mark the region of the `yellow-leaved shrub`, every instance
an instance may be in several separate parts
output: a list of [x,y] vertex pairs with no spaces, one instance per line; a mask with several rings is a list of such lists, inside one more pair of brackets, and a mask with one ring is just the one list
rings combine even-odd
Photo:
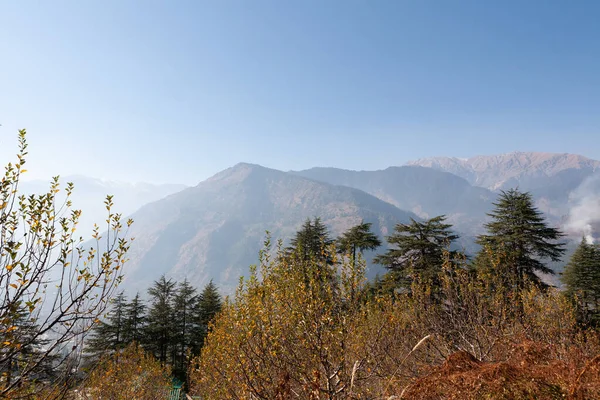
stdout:
[[[549,376],[546,369],[535,370],[536,363],[515,369],[516,374],[532,371],[537,383],[518,386],[532,377],[506,378],[507,392],[544,396],[548,389],[565,396],[578,391],[577,374],[589,377],[591,361],[600,351],[597,333],[578,328],[572,307],[557,290],[540,288],[532,284],[517,288],[502,277],[484,276],[471,271],[465,262],[448,261],[440,274],[440,287],[432,291],[429,284],[416,279],[408,292],[370,294],[365,288],[364,263],[343,255],[329,264],[316,258],[309,260],[287,255],[279,250],[271,258],[269,246],[261,252],[260,268],[253,268],[249,279],[242,281],[234,297],[228,300],[213,324],[201,354],[193,363],[189,372],[191,393],[206,399],[370,399],[394,396],[413,399],[416,391],[424,394],[421,398],[495,398],[496,381],[483,386],[457,386],[453,380],[440,385],[441,391],[435,391],[435,383],[423,381],[436,368],[454,360],[474,359],[472,366],[501,365],[511,362],[525,362],[534,356],[521,349],[543,349],[543,366],[556,365],[561,376]],[[587,390],[600,381],[586,378]],[[445,377],[454,370],[450,367],[438,373]],[[431,396],[427,395],[423,387],[431,387]]]

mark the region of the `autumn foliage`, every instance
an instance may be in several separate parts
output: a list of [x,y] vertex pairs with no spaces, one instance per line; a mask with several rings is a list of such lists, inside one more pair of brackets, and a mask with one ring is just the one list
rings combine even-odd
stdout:
[[[414,281],[410,293],[370,294],[365,290],[364,263],[351,261],[352,255],[340,256],[334,263],[290,257],[278,249],[273,253],[268,246],[261,254],[261,263],[248,280],[242,281],[234,298],[228,300],[213,325],[201,355],[193,364],[190,372],[191,392],[206,399],[241,399],[252,398],[275,399],[369,399],[393,396],[410,399],[600,398],[600,380],[597,374],[600,343],[597,333],[580,329],[570,302],[557,290],[541,288],[534,283],[512,285],[503,278],[476,273],[454,260],[446,262],[441,275],[439,291],[434,297],[427,282]],[[503,262],[498,256],[493,262]]]
[[171,372],[169,368],[161,365],[152,355],[148,354],[140,347],[134,343],[122,350],[102,360],[90,374],[79,391],[80,398],[85,399],[137,400],[154,399],[166,399],[171,389]]
[[7,164],[0,179],[0,300],[0,398],[64,398],[74,378],[72,371],[77,369],[84,336],[104,313],[121,279],[131,239],[127,238],[127,230],[132,223],[113,211],[112,196],[106,196],[106,218],[104,227],[95,226],[91,242],[86,242],[77,232],[81,210],[74,209],[71,198],[74,188],[71,182],[61,189],[59,177],[53,178],[46,193],[27,195],[22,194],[20,184],[26,171],[27,149],[26,130],[20,130],[18,136],[18,151],[15,162]]

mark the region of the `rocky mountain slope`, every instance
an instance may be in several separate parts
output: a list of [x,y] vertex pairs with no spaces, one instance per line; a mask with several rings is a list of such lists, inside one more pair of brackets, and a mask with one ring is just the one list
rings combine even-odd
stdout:
[[[571,182],[575,179],[587,176],[600,170],[600,161],[593,160],[579,155],[563,153],[515,152],[505,154],[489,156],[478,156],[466,159],[451,157],[435,157],[411,161],[406,165],[418,165],[452,173],[465,179],[473,185],[495,190],[512,188],[518,186],[525,188],[546,186],[540,182],[548,182],[548,178],[557,178],[563,183]],[[571,183],[572,190],[578,186]]]
[[600,161],[593,160],[579,155],[567,154],[524,152],[516,152],[492,156],[479,156],[467,159],[463,159],[448,157],[437,157],[412,161],[407,165],[417,165],[451,173],[463,177],[473,185],[490,189],[495,191],[515,188],[532,193],[539,208],[555,221],[559,220],[568,216],[572,208],[578,203],[582,186],[588,186],[588,181],[600,178]]
[[[256,263],[267,229],[274,238],[288,240],[308,217],[320,216],[335,236],[362,220],[373,223],[374,230],[382,239],[391,233],[396,223],[419,217],[426,218],[445,213],[462,238],[459,246],[473,253],[473,237],[480,232],[499,190],[515,187],[532,192],[540,209],[545,212],[549,222],[570,234],[573,246],[585,235],[594,238],[600,221],[600,163],[580,156],[538,153],[512,153],[504,155],[469,159],[441,158],[416,161],[411,165],[376,171],[351,171],[333,168],[315,168],[303,171],[284,172],[249,164],[238,164],[195,186],[173,193],[178,187],[150,188],[145,192],[126,187],[121,194],[113,188],[118,210],[123,211],[122,203],[150,202],[132,215],[135,221],[131,234],[137,238],[131,249],[125,288],[143,290],[163,273],[177,279],[187,278],[196,285],[201,285],[212,279],[226,292],[231,293],[237,284],[239,277],[247,274],[249,265]],[[93,182],[86,186],[76,182],[80,190],[101,209],[106,186]],[[383,269],[373,265],[368,273],[372,276]]]
[[464,233],[473,234],[479,231],[491,207],[491,203],[497,195],[484,188],[474,187],[464,179],[453,174],[431,168],[416,166],[404,166],[402,167],[391,167],[384,170],[374,171],[355,171],[332,168],[316,168],[292,173],[308,178],[332,184],[347,186],[359,189],[390,203],[402,209],[411,211],[423,218],[429,218],[443,214],[447,215],[449,222],[455,225],[456,229]]
[[[187,278],[196,285],[202,285],[212,279],[226,292],[231,292],[237,284],[240,276],[247,275],[249,266],[256,263],[267,229],[271,232],[274,239],[289,239],[308,217],[320,216],[335,236],[363,220],[373,223],[373,230],[382,237],[391,233],[396,223],[408,221],[414,215],[357,189],[319,182],[295,175],[250,164],[238,164],[193,187],[144,206],[132,216],[135,221],[131,233],[135,240],[131,248],[125,284],[129,290],[144,289],[164,272],[176,279]],[[370,270],[371,276],[378,271]]]

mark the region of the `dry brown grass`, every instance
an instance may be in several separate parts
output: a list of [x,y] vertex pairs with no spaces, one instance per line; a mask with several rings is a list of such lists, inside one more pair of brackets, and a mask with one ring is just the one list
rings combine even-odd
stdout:
[[529,341],[525,341],[513,348],[507,360],[498,362],[481,362],[467,352],[461,351],[452,354],[441,366],[433,368],[424,376],[417,379],[406,388],[401,398],[419,400],[448,399],[565,399],[579,400],[600,398],[600,355],[588,360],[581,360],[575,351],[569,359],[561,359],[561,355],[549,345]]

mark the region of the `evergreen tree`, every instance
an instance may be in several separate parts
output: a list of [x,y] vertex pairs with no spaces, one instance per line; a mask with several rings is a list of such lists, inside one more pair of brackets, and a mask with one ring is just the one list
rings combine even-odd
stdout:
[[477,242],[483,249],[475,261],[475,267],[489,269],[497,268],[490,262],[486,252],[501,255],[500,271],[491,271],[497,273],[508,274],[507,278],[516,280],[518,287],[522,287],[526,279],[543,286],[542,282],[535,272],[554,274],[553,270],[545,266],[540,260],[547,259],[559,262],[564,252],[563,244],[556,242],[563,236],[560,231],[547,225],[542,214],[534,205],[531,194],[520,192],[515,188],[501,193],[493,211],[487,215],[493,220],[485,225],[488,233],[478,237]]
[[145,340],[145,347],[163,364],[167,363],[169,355],[171,355],[173,332],[174,332],[173,321],[174,320],[172,302],[175,291],[176,283],[170,279],[168,281],[163,274],[159,280],[155,281],[152,287],[147,290],[150,296],[150,305],[147,320]]
[[316,217],[313,222],[309,217],[305,222],[301,228],[292,239],[289,246],[286,250],[288,255],[299,255],[304,262],[314,258],[320,261],[325,261],[329,264],[332,264],[332,259],[329,248],[334,242],[331,238],[327,228],[322,222],[320,218]]
[[10,323],[14,328],[2,337],[4,341],[10,341],[18,351],[6,348],[1,350],[4,360],[0,365],[0,372],[4,378],[5,384],[10,385],[14,377],[19,377],[24,371],[28,371],[31,381],[42,381],[52,379],[57,375],[54,369],[54,365],[58,360],[58,356],[56,353],[50,354],[45,354],[45,348],[51,345],[51,340],[42,337],[38,334],[39,328],[31,314],[27,311],[26,307],[21,307],[18,311],[13,314]]
[[367,250],[374,250],[381,246],[381,242],[375,234],[371,232],[371,223],[365,223],[364,221],[359,224],[349,229],[338,238],[338,248],[340,253],[348,253],[352,255],[353,259],[353,265],[355,265],[357,254],[357,252],[361,252]]
[[[337,292],[339,283],[333,267],[335,256],[335,252],[334,240],[331,239],[327,227],[322,223],[320,218],[316,217],[313,222],[308,218],[301,228],[292,239],[289,247],[285,248],[285,254],[289,264],[301,269],[301,273],[305,276],[306,285],[312,282],[319,282],[320,290],[332,289]],[[314,275],[312,278],[308,275]]]
[[577,300],[577,304],[580,320],[587,322],[596,323],[600,322],[600,249],[595,244],[589,244],[584,238],[573,254],[562,275],[562,280],[566,287],[565,294],[571,298]]
[[88,355],[88,360],[97,360],[104,355],[108,354],[112,354],[123,348],[127,345],[124,335],[125,327],[125,310],[127,302],[126,297],[122,291],[115,298],[111,300],[112,306],[105,321],[99,321],[93,329],[91,338],[87,341],[85,351]]
[[191,346],[192,354],[198,355],[208,332],[208,328],[210,323],[216,314],[220,312],[223,304],[222,298],[218,291],[217,287],[211,280],[203,289],[197,299],[196,312],[194,316],[195,322],[195,328],[192,334]]
[[386,237],[387,241],[392,247],[384,254],[376,257],[375,262],[385,266],[399,285],[406,286],[417,277],[433,283],[437,282],[437,277],[443,265],[444,251],[459,237],[451,231],[452,225],[444,223],[446,217],[441,215],[420,223],[411,218],[411,224],[397,224],[393,235]]
[[139,344],[143,342],[144,336],[144,332],[146,321],[146,306],[141,299],[138,292],[135,297],[130,302],[126,304],[124,312],[124,322],[123,341],[127,344],[134,342]]
[[184,381],[188,365],[186,359],[187,352],[191,350],[194,337],[194,305],[197,301],[197,297],[196,289],[192,287],[186,278],[178,287],[173,299],[173,335],[172,342],[174,355],[173,358],[174,362],[173,369],[174,375],[178,378]]

